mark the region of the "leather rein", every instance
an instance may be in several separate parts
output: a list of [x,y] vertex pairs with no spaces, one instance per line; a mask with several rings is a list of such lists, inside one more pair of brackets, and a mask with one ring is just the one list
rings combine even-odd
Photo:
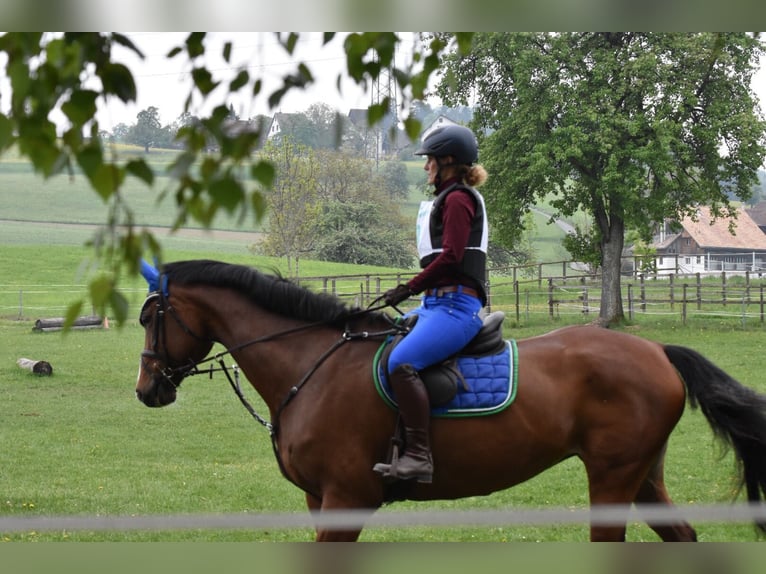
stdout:
[[[219,371],[223,372],[235,394],[251,416],[269,431],[274,452],[282,474],[289,480],[301,488],[286,472],[278,448],[279,419],[283,411],[327,359],[344,344],[351,341],[371,339],[397,334],[404,330],[402,326],[386,315],[381,315],[391,323],[389,328],[379,331],[351,331],[348,322],[339,339],[320,355],[309,370],[303,375],[298,383],[290,388],[285,397],[280,403],[271,422],[260,416],[244,395],[239,383],[239,368],[236,364],[229,369],[222,358],[238,350],[260,343],[270,341],[325,325],[325,321],[310,323],[252,339],[228,348],[224,351],[195,362],[191,360],[179,367],[169,367],[174,362],[167,351],[165,323],[165,317],[169,315],[186,334],[198,340],[213,343],[218,341],[197,334],[184,322],[168,300],[169,295],[165,289],[150,292],[141,309],[140,324],[146,328],[143,318],[145,310],[154,303],[156,307],[151,350],[142,350],[141,359],[142,368],[147,368],[145,359],[159,360],[166,366],[158,373],[177,389],[186,377],[207,373],[212,380],[213,373]],[[386,306],[373,307],[350,313],[349,319],[362,317]],[[210,362],[209,368],[200,370],[199,366]],[[159,352],[161,343],[165,352]],[[218,363],[218,369],[213,366],[213,362]]]

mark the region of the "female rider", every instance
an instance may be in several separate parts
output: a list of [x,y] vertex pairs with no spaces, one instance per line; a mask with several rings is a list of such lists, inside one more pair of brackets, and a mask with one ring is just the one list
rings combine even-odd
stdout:
[[483,167],[474,163],[479,159],[476,138],[470,129],[456,124],[434,129],[425,139],[415,155],[426,155],[425,169],[428,175],[428,183],[434,186],[435,199],[421,204],[417,225],[417,242],[421,271],[410,280],[384,293],[383,298],[388,305],[395,305],[415,294],[423,293],[420,306],[408,314],[415,314],[419,316],[412,330],[393,350],[389,359],[390,384],[396,399],[405,428],[405,451],[394,464],[379,463],[374,466],[375,471],[387,477],[415,480],[426,483],[432,482],[433,466],[429,441],[430,406],[427,392],[418,372],[426,367],[441,362],[459,351],[477,334],[482,325],[480,311],[486,303],[486,262],[488,231],[484,200],[476,188],[486,180],[487,174]]

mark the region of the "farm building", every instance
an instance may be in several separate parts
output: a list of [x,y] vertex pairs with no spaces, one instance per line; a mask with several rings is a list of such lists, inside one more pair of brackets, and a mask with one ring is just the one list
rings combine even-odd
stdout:
[[759,272],[766,271],[766,235],[744,208],[736,208],[736,218],[723,217],[715,219],[708,207],[700,206],[697,210],[695,217],[686,217],[679,222],[665,222],[661,227],[652,246],[656,251],[656,264],[658,273],[677,273],[682,274],[726,272]]

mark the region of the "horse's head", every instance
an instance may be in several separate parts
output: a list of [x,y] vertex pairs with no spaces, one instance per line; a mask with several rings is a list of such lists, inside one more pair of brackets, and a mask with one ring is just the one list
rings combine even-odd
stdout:
[[187,312],[188,317],[170,304],[167,291],[167,283],[163,283],[159,290],[151,292],[142,306],[139,321],[145,330],[145,339],[136,386],[136,397],[149,407],[162,407],[175,401],[177,388],[185,377],[195,369],[197,363],[205,357],[212,347],[214,341],[198,334],[200,330],[200,322]]

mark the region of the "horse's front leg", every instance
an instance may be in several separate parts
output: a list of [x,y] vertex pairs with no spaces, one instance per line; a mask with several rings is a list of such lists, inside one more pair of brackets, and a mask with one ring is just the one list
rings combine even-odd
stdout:
[[347,496],[334,496],[325,492],[321,500],[310,494],[306,495],[307,504],[312,516],[316,518],[316,542],[353,542],[357,541],[363,528],[364,522],[376,511],[379,504],[373,505],[366,504],[359,501],[350,500]]

